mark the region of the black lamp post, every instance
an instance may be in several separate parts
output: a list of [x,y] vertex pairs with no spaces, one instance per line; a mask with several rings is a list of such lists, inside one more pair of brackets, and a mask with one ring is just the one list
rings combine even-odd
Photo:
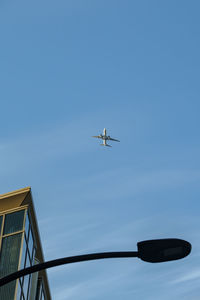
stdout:
[[66,264],[85,261],[102,259],[109,258],[120,258],[137,257],[144,261],[153,263],[164,262],[175,260],[183,258],[188,255],[191,251],[191,245],[189,242],[179,239],[159,239],[157,240],[150,240],[139,242],[137,243],[138,251],[112,252],[95,253],[75,256],[67,257],[53,260],[42,263],[20,270],[0,279],[0,287],[12,281],[29,274],[53,267]]

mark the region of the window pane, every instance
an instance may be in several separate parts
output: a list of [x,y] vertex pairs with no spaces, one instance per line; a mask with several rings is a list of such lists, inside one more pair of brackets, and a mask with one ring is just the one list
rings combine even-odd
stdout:
[[45,300],[44,290],[42,288],[41,300]]
[[24,277],[23,288],[23,290],[24,294],[26,300],[27,298],[27,294],[29,283],[29,281],[30,275],[28,275]]
[[33,245],[33,239],[32,230],[30,230],[29,235],[29,239],[28,246],[31,257],[32,257]]
[[21,264],[20,269],[23,269],[25,265],[26,250],[27,248],[26,244],[26,240],[24,238],[23,242],[23,246],[21,260]]
[[13,281],[4,286],[0,287],[0,300],[10,299],[14,299],[15,289],[16,285],[16,281]]
[[11,236],[5,237],[2,240],[2,247],[0,255],[0,277],[4,276],[17,270],[18,269],[19,257],[21,242],[22,234],[20,233],[21,234],[16,234]]
[[31,286],[32,274],[30,274],[29,282],[29,286],[27,295],[27,299],[31,299],[29,298],[30,294]]
[[21,294],[21,288],[20,281],[18,281],[17,294],[16,300],[20,300],[21,296],[20,298]]
[[26,269],[28,266],[29,268],[31,264],[29,254],[27,251],[26,260]]
[[[23,291],[24,293],[25,299],[28,299],[27,294],[28,296],[29,289],[28,291],[29,285],[30,280],[29,280],[31,275],[28,275],[24,277],[23,287]],[[25,267],[28,268],[26,267],[30,267],[31,263],[30,262],[29,252],[27,250],[26,259],[26,263]]]
[[22,293],[21,295],[21,299],[19,300],[25,300],[25,299],[23,295]]
[[44,293],[42,291],[41,300],[42,300],[46,299],[44,297]]
[[4,234],[7,234],[15,232],[23,229],[24,214],[24,210],[19,211],[14,213],[8,214],[5,217]]
[[1,234],[1,228],[2,224],[3,216],[0,216],[0,236]]
[[[19,257],[21,242],[21,240],[22,234],[17,234],[3,238],[2,242],[2,246],[0,256],[0,277],[3,277],[9,274],[14,272],[18,270]],[[11,299],[13,299],[15,291],[16,281],[14,281],[0,288],[0,300]]]
[[35,254],[36,250],[34,246],[32,256],[32,265],[34,265]]
[[26,218],[25,227],[25,231],[27,239],[28,242],[29,225],[29,220],[28,213],[27,211]]
[[41,289],[40,298],[38,299],[42,300],[43,289],[41,285]]

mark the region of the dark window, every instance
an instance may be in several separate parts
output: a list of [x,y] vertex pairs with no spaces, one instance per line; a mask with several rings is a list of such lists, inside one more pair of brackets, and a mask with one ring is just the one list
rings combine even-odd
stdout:
[[26,215],[25,229],[26,237],[28,242],[29,230],[30,226],[28,225],[30,224],[29,220],[28,211]]
[[22,234],[20,233],[18,234],[13,235],[6,237],[5,236],[2,240],[2,245],[0,259],[0,277],[3,276],[7,275],[9,273],[13,272],[17,270],[19,261],[19,257],[21,242]]
[[0,216],[0,236],[1,234],[1,228],[2,224],[3,216]]
[[[21,242],[22,234],[20,233],[21,234],[17,234],[3,238],[2,241],[2,246],[0,256],[0,277],[3,277],[9,274],[14,272],[18,270],[19,257]],[[0,288],[0,300],[11,299],[13,299],[15,291],[16,281],[14,281]]]
[[27,252],[26,248],[27,250],[26,241],[24,238],[23,242],[23,246],[21,260],[21,267],[19,268],[23,269],[25,266],[26,250]]
[[19,231],[23,229],[24,215],[25,210],[23,210],[8,214],[5,217],[4,234],[7,234]]

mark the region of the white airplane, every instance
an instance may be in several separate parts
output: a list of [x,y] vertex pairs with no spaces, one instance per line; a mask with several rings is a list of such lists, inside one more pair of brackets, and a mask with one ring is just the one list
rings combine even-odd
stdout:
[[113,141],[120,142],[119,140],[111,138],[112,137],[108,136],[107,137],[106,128],[104,128],[103,133],[103,135],[101,134],[97,136],[92,136],[92,137],[101,139],[103,140],[103,144],[100,144],[100,145],[109,147],[113,147],[112,146],[107,144],[107,141]]

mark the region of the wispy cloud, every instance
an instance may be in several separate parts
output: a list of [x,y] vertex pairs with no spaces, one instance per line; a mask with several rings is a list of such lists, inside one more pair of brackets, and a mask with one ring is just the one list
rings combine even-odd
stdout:
[[2,140],[0,144],[0,176],[5,176],[10,173],[14,174],[20,170],[27,168],[31,168],[32,171],[35,168],[41,167],[49,162],[58,161],[67,157],[69,159],[76,156],[81,153],[92,151],[91,146],[93,145],[88,143],[90,137],[90,122],[87,122],[84,118],[81,120],[75,120],[72,122],[59,123],[50,128],[43,129],[39,132],[37,131],[24,134],[13,138]]
[[[65,286],[58,285],[55,289],[55,293],[56,297],[60,300],[76,298],[87,299],[95,299],[98,290],[98,296],[102,295],[102,297],[107,293],[114,293],[117,286],[120,290],[120,287],[127,279],[133,271],[137,272],[138,268],[138,264],[130,264],[126,262],[108,262],[101,263],[86,263],[80,264],[75,267],[69,269],[65,268],[65,275],[66,281]],[[52,277],[56,279],[56,275],[55,271],[53,275],[52,271],[50,274],[54,276]],[[84,274],[87,274],[87,279],[88,280],[84,279]],[[111,268],[105,269],[105,264]],[[70,276],[70,280],[67,280],[68,276]],[[63,277],[63,271],[62,274]]]
[[171,282],[172,284],[183,283],[188,281],[200,279],[200,271],[199,269],[195,269],[193,270],[192,270],[188,272],[176,279]]
[[[97,174],[94,174],[85,178],[78,178],[74,181],[62,182],[62,186],[61,189],[67,189],[68,193],[72,193],[75,200],[77,192],[77,185],[82,192],[81,199],[86,199],[89,200],[96,199],[96,201],[101,201],[109,198],[109,200],[114,199],[120,199],[133,195],[143,194],[152,191],[159,191],[170,188],[179,188],[183,186],[190,185],[191,183],[198,184],[200,177],[200,170],[184,169],[183,170],[177,169],[163,169],[161,170],[159,169],[151,171],[144,171],[139,173],[135,171],[128,167],[120,168],[115,167],[110,170],[107,169]],[[99,185],[102,189],[103,186],[103,193],[101,193],[101,197],[99,197]],[[77,199],[80,199],[78,196]]]

